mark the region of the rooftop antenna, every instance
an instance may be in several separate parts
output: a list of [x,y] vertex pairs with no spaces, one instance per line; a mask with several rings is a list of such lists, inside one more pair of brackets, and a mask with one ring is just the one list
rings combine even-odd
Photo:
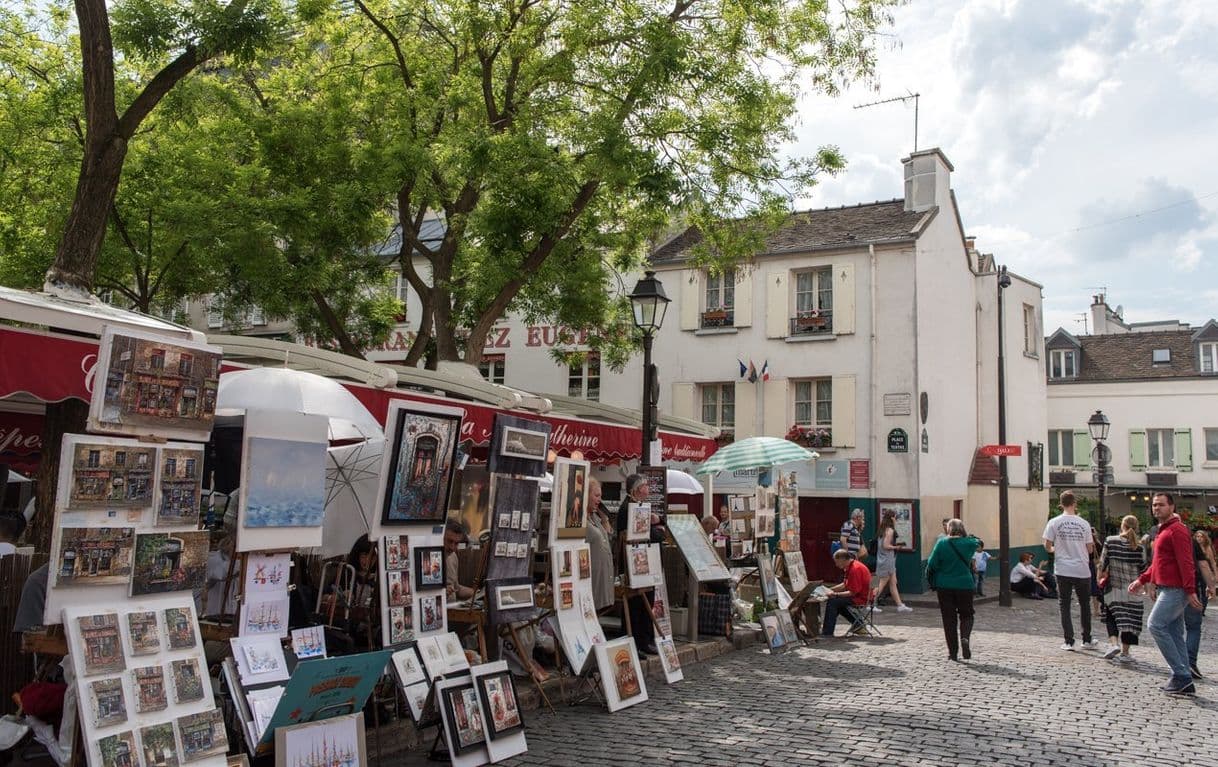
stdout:
[[1081,322],[1084,326],[1084,335],[1089,335],[1089,328],[1088,324],[1089,318],[1089,313],[1083,312],[1077,315],[1080,319],[1073,320],[1077,323]]
[[1101,299],[1102,300],[1106,301],[1107,293],[1107,286],[1098,286],[1096,287],[1090,287],[1086,289],[1093,291],[1098,291],[1098,294]]
[[912,99],[915,105],[914,118],[914,152],[918,151],[918,122],[920,93],[914,93],[907,90],[907,95],[880,100],[862,104],[856,105],[853,108],[857,110],[895,102],[906,102]]

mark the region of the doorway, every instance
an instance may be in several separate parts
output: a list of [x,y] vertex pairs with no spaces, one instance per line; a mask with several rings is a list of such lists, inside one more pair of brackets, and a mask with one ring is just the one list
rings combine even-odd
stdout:
[[822,580],[833,583],[841,581],[841,574],[834,564],[830,550],[831,543],[839,538],[842,524],[849,518],[849,498],[815,498],[801,497],[799,501],[801,548],[809,580]]

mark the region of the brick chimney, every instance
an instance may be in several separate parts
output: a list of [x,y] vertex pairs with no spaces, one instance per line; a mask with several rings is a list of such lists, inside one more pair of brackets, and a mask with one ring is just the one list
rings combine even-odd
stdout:
[[937,206],[943,208],[949,207],[950,199],[950,173],[955,169],[939,148],[933,148],[913,153],[902,161],[904,166],[904,211],[921,212]]

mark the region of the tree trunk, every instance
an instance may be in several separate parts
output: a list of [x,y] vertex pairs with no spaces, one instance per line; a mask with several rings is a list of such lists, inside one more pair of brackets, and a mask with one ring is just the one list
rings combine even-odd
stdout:
[[326,326],[338,344],[343,354],[359,359],[365,359],[364,355],[347,332],[342,323],[322,293],[315,289],[309,293],[318,309]]
[[65,433],[80,433],[84,431],[88,410],[88,404],[75,398],[47,404],[42,433],[42,456],[36,475],[36,512],[32,520],[27,537],[28,543],[34,546],[36,552],[49,553],[54,517],[61,447]]

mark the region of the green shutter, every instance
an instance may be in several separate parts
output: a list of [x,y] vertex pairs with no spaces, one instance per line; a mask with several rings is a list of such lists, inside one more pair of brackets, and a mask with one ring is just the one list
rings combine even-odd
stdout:
[[1175,462],[1175,468],[1179,471],[1184,472],[1188,472],[1192,471],[1192,454],[1191,429],[1175,429],[1175,436],[1174,452]]
[[1092,442],[1088,430],[1075,430],[1073,433],[1073,450],[1074,468],[1077,470],[1086,470],[1091,466],[1090,455],[1092,448]]
[[1147,456],[1146,434],[1145,430],[1130,430],[1129,435],[1129,447],[1130,469],[1133,471],[1142,471],[1146,470]]

